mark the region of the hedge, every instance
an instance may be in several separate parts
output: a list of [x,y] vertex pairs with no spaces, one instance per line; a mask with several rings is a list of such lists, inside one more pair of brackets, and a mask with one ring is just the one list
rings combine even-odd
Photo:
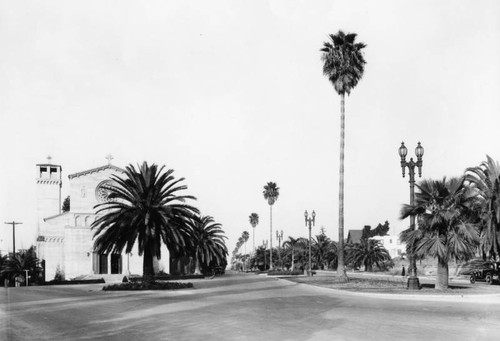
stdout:
[[127,282],[125,283],[114,284],[108,285],[103,287],[103,290],[108,291],[114,291],[137,290],[171,290],[189,288],[194,288],[192,283],[168,282],[155,282],[148,285],[142,282]]
[[41,285],[59,285],[86,284],[98,284],[105,283],[105,280],[102,278],[98,279],[78,280],[52,280],[44,283],[38,284]]
[[[189,279],[202,279],[205,277],[202,275],[196,275],[193,274],[189,275],[155,275],[155,280],[160,281],[180,280]],[[132,276],[124,276],[122,282],[141,282],[142,280],[142,276],[134,275],[130,275]]]
[[272,275],[276,276],[277,275],[281,276],[288,275],[302,275],[304,272],[301,270],[295,270],[291,271],[270,271],[266,274],[268,275]]

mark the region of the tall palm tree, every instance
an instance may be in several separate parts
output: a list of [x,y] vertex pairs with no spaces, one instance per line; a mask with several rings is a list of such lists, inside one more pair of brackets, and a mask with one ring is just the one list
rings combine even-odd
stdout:
[[256,213],[251,213],[250,217],[249,215],[249,220],[251,225],[253,229],[253,249],[255,252],[255,227],[258,225],[259,221],[259,215]]
[[143,282],[148,285],[154,282],[154,275],[153,258],[161,258],[160,244],[164,243],[171,252],[180,254],[189,246],[192,231],[189,222],[198,213],[198,209],[185,203],[189,200],[195,200],[194,196],[179,194],[188,188],[181,183],[185,178],[174,179],[172,168],[164,172],[164,165],[160,168],[155,164],[149,165],[145,162],[136,169],[133,165],[127,166],[123,178],[113,175],[114,185],[110,187],[109,201],[96,205],[98,219],[90,226],[94,231],[94,249],[100,253],[120,253],[124,250],[129,254],[137,241],[139,254],[143,256]]
[[269,270],[273,270],[272,251],[272,240],[273,236],[272,231],[272,207],[278,198],[279,194],[279,187],[277,187],[276,183],[272,182],[268,182],[264,187],[264,189],[263,194],[265,199],[267,200],[270,207],[270,251],[271,249],[270,256],[270,266]]
[[401,212],[401,220],[413,215],[417,216],[419,229],[413,230],[407,229],[401,233],[401,239],[408,244],[415,245],[415,252],[417,256],[430,256],[438,259],[436,286],[437,290],[447,289],[448,285],[448,262],[451,258],[457,261],[466,261],[474,256],[479,241],[478,232],[476,226],[468,221],[467,206],[469,199],[467,188],[464,184],[464,177],[440,180],[425,180],[416,186],[419,190],[416,196],[414,205],[403,205]]
[[365,61],[361,50],[367,46],[363,43],[355,43],[356,33],[350,33],[346,34],[340,30],[336,35],[330,34],[329,36],[331,41],[325,42],[321,50],[322,54],[321,58],[323,62],[323,74],[327,77],[334,87],[335,91],[340,95],[341,99],[340,132],[340,155],[339,178],[339,231],[338,254],[338,275],[347,281],[347,276],[344,265],[344,159],[345,137],[345,93],[349,94],[363,76]]
[[480,216],[484,223],[482,227],[480,236],[481,241],[480,248],[484,258],[494,258],[499,256],[500,244],[500,167],[499,163],[494,161],[490,156],[487,156],[487,161],[481,163],[480,167],[475,167],[467,168],[466,173],[466,178],[472,185],[477,194],[482,206]]
[[222,229],[222,225],[214,221],[213,217],[209,216],[196,216],[191,221],[193,231],[192,236],[193,234],[193,250],[195,261],[195,274],[201,274],[201,265],[207,266],[214,260],[217,265],[220,265],[228,253],[224,240],[226,237]]
[[358,267],[364,265],[365,271],[372,272],[373,263],[380,267],[383,262],[391,260],[390,254],[383,246],[379,240],[372,239],[362,238],[359,243],[350,244],[346,245],[347,250],[346,251],[347,257],[346,261],[354,266]]

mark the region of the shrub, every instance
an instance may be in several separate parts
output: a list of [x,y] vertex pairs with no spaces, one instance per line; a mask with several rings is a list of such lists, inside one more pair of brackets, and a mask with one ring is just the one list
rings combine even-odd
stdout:
[[155,282],[148,285],[148,284],[141,282],[135,281],[137,282],[130,282],[115,284],[108,285],[103,287],[103,290],[108,291],[114,291],[137,290],[171,290],[189,288],[194,288],[192,283],[168,282]]
[[[187,279],[202,279],[205,277],[202,275],[196,275],[192,274],[188,275],[175,275],[163,274],[161,275],[155,275],[155,280],[160,281],[182,280]],[[122,282],[127,282],[125,281],[134,282],[141,282],[142,280],[142,276],[136,275],[132,275],[128,276],[124,276]]]
[[64,271],[61,270],[59,264],[56,269],[56,273],[55,274],[53,282],[54,281],[58,281],[56,282],[64,281],[65,275],[64,276]]
[[57,285],[86,284],[100,284],[105,283],[105,280],[102,278],[98,279],[80,280],[54,280],[47,282],[46,282],[42,285]]
[[292,271],[270,271],[269,270],[268,275],[272,275],[274,276],[279,275],[277,276],[294,275],[302,275],[304,272],[301,270],[296,270]]

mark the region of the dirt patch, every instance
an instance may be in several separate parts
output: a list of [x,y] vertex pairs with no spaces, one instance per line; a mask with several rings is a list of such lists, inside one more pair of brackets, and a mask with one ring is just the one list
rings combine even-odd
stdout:
[[373,279],[350,278],[349,282],[341,282],[337,277],[326,277],[301,278],[286,278],[287,280],[299,283],[323,287],[356,292],[407,294],[416,295],[414,294],[431,295],[433,294],[444,295],[485,294],[491,292],[490,288],[483,286],[474,286],[455,284],[451,284],[447,290],[436,290],[433,284],[421,284],[421,290],[407,290],[405,281],[396,281]]

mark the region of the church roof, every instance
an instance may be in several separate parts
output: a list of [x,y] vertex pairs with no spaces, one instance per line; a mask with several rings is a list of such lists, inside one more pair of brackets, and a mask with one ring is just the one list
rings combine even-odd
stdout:
[[70,212],[63,212],[61,213],[47,217],[42,220],[44,221],[51,220],[65,215],[70,214]]
[[93,173],[102,171],[108,169],[114,170],[119,172],[123,173],[126,171],[125,170],[110,164],[103,166],[72,174],[68,175],[68,178],[71,179],[77,177],[82,176]]

